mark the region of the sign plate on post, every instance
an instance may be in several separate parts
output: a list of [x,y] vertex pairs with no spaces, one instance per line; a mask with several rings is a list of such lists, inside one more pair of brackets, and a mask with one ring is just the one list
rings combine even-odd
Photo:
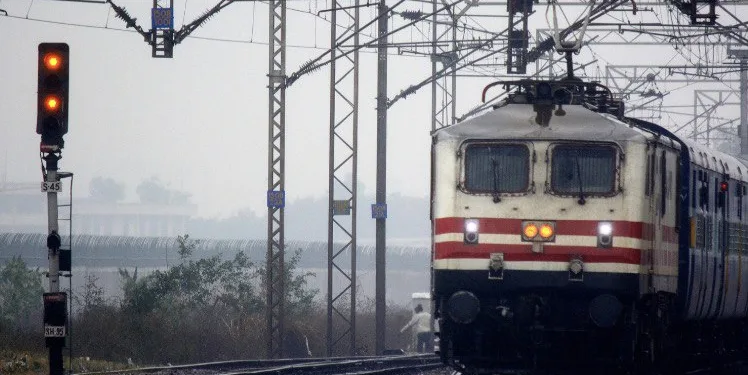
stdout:
[[372,214],[372,218],[375,219],[386,219],[387,217],[387,205],[385,204],[372,204],[371,206]]
[[333,203],[333,215],[350,215],[351,213],[351,208],[350,201],[348,200],[334,200]]
[[67,294],[63,292],[43,293],[44,308],[43,319],[45,340],[47,347],[60,346],[64,346],[66,334],[67,318]]
[[45,181],[41,183],[41,192],[44,193],[49,193],[51,192],[58,193],[62,192],[62,185],[61,181],[51,182],[50,182]]
[[65,326],[51,326],[45,325],[44,329],[46,329],[44,333],[45,337],[66,337],[66,333]]
[[173,29],[173,8],[152,8],[152,29]]
[[267,191],[267,206],[270,208],[283,208],[285,205],[285,191]]

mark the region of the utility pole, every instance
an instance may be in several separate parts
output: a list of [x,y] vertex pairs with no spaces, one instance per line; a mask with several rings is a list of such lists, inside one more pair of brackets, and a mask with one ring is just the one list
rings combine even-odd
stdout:
[[748,89],[748,66],[746,58],[742,57],[740,60],[740,122],[739,130],[740,138],[740,156],[745,159],[748,159],[748,93],[746,92]]
[[267,341],[267,358],[280,358],[284,356],[283,342],[284,338],[285,306],[285,278],[284,250],[285,243],[284,230],[285,182],[285,105],[286,19],[286,0],[271,0],[269,8],[269,76],[268,90],[269,100],[268,178],[267,202],[268,212],[268,220],[266,266],[266,284],[267,290],[266,299]]
[[748,49],[734,49],[728,48],[727,55],[739,60],[740,64],[740,84],[739,88],[740,92],[740,121],[738,130],[740,146],[740,157],[744,159],[748,160],[748,77]]
[[[60,290],[59,253],[61,242],[58,225],[58,202],[56,189],[47,189],[48,229],[49,234],[47,239],[49,268],[49,294],[44,296],[45,306],[49,305],[48,300],[53,303],[57,303],[66,308],[66,300],[64,294],[58,296]],[[45,308],[45,335],[49,352],[49,375],[62,375],[64,371],[63,365],[64,329],[60,331],[50,327],[65,327],[66,319],[56,322],[49,321],[59,319],[59,314],[49,314]],[[58,182],[57,174],[58,161],[62,158],[51,151],[44,157],[47,172],[44,186],[55,186]],[[53,315],[50,320],[47,315]]]
[[[339,355],[343,351],[334,349],[337,345],[351,355],[356,355],[356,290],[357,214],[358,210],[357,197],[358,124],[359,34],[359,0],[354,0],[352,7],[346,6],[343,0],[333,0],[331,5],[330,66],[330,119],[328,191],[329,195],[328,217],[327,322],[327,356]],[[354,52],[346,56],[343,42],[353,37]],[[338,54],[345,56],[338,60]]]
[[[59,234],[57,193],[61,191],[60,174],[58,174],[58,162],[61,158],[61,151],[64,146],[64,136],[68,130],[69,84],[69,46],[64,43],[39,43],[38,48],[38,72],[36,133],[41,136],[40,151],[46,155],[42,158],[46,163],[46,171],[41,187],[42,193],[47,193],[48,213],[48,233],[47,242],[49,266],[48,272],[49,284],[49,292],[43,295],[44,308],[43,319],[45,343],[49,350],[49,375],[63,375],[63,351],[67,334],[67,294],[60,291],[61,254],[62,240]],[[65,271],[70,271],[70,252],[66,251]]]
[[376,204],[372,209],[372,215],[376,220],[376,248],[375,255],[376,261],[375,272],[376,283],[375,290],[376,326],[375,355],[381,355],[385,349],[386,305],[386,279],[385,275],[386,263],[386,218],[387,214],[386,197],[386,165],[387,95],[387,20],[387,14],[388,10],[384,0],[380,0],[378,4],[378,32],[379,36],[378,51],[377,114],[377,143],[376,192]]
[[748,159],[748,92],[747,94],[748,86],[748,50],[744,50],[739,54],[740,62],[740,84],[739,88],[740,92],[740,122],[739,126],[740,150],[740,157],[744,159]]

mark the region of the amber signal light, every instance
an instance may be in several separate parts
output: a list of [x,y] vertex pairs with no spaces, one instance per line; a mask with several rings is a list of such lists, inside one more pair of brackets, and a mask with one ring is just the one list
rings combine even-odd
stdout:
[[538,235],[538,228],[535,224],[529,223],[524,226],[523,231],[524,235],[527,239],[531,239]]
[[555,222],[551,221],[523,221],[522,224],[522,234],[521,232],[522,241],[541,242],[555,242]]
[[552,226],[548,224],[542,224],[540,228],[539,233],[542,238],[547,239],[553,236],[554,232],[554,230]]
[[55,70],[59,69],[62,64],[62,59],[59,54],[53,53],[48,53],[43,57],[45,67],[51,70]]
[[60,99],[54,96],[49,96],[44,99],[44,105],[45,109],[49,112],[55,112],[59,110],[61,103]]

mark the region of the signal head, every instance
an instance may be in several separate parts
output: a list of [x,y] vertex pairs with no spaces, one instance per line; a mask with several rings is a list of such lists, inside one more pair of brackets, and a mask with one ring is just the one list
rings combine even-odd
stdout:
[[69,46],[64,43],[40,43],[38,47],[38,83],[37,116],[37,133],[42,136],[42,145],[62,147],[64,143],[62,137],[68,130],[69,76]]
[[49,52],[44,55],[43,59],[44,67],[49,70],[56,70],[60,69],[64,62],[60,54],[56,52]]
[[49,95],[44,98],[44,109],[45,109],[47,113],[52,113],[59,112],[62,105],[62,102],[59,97],[58,97],[54,95]]

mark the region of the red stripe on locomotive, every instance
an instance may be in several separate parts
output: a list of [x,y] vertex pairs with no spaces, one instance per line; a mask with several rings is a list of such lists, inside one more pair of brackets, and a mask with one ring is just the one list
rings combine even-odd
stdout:
[[489,259],[491,253],[500,252],[504,254],[504,259],[508,261],[569,261],[571,255],[581,255],[585,262],[641,264],[641,250],[637,249],[615,247],[604,249],[593,247],[571,246],[544,246],[543,253],[533,253],[531,244],[508,245],[504,244],[485,244],[467,245],[460,242],[442,242],[434,244],[434,259]]

